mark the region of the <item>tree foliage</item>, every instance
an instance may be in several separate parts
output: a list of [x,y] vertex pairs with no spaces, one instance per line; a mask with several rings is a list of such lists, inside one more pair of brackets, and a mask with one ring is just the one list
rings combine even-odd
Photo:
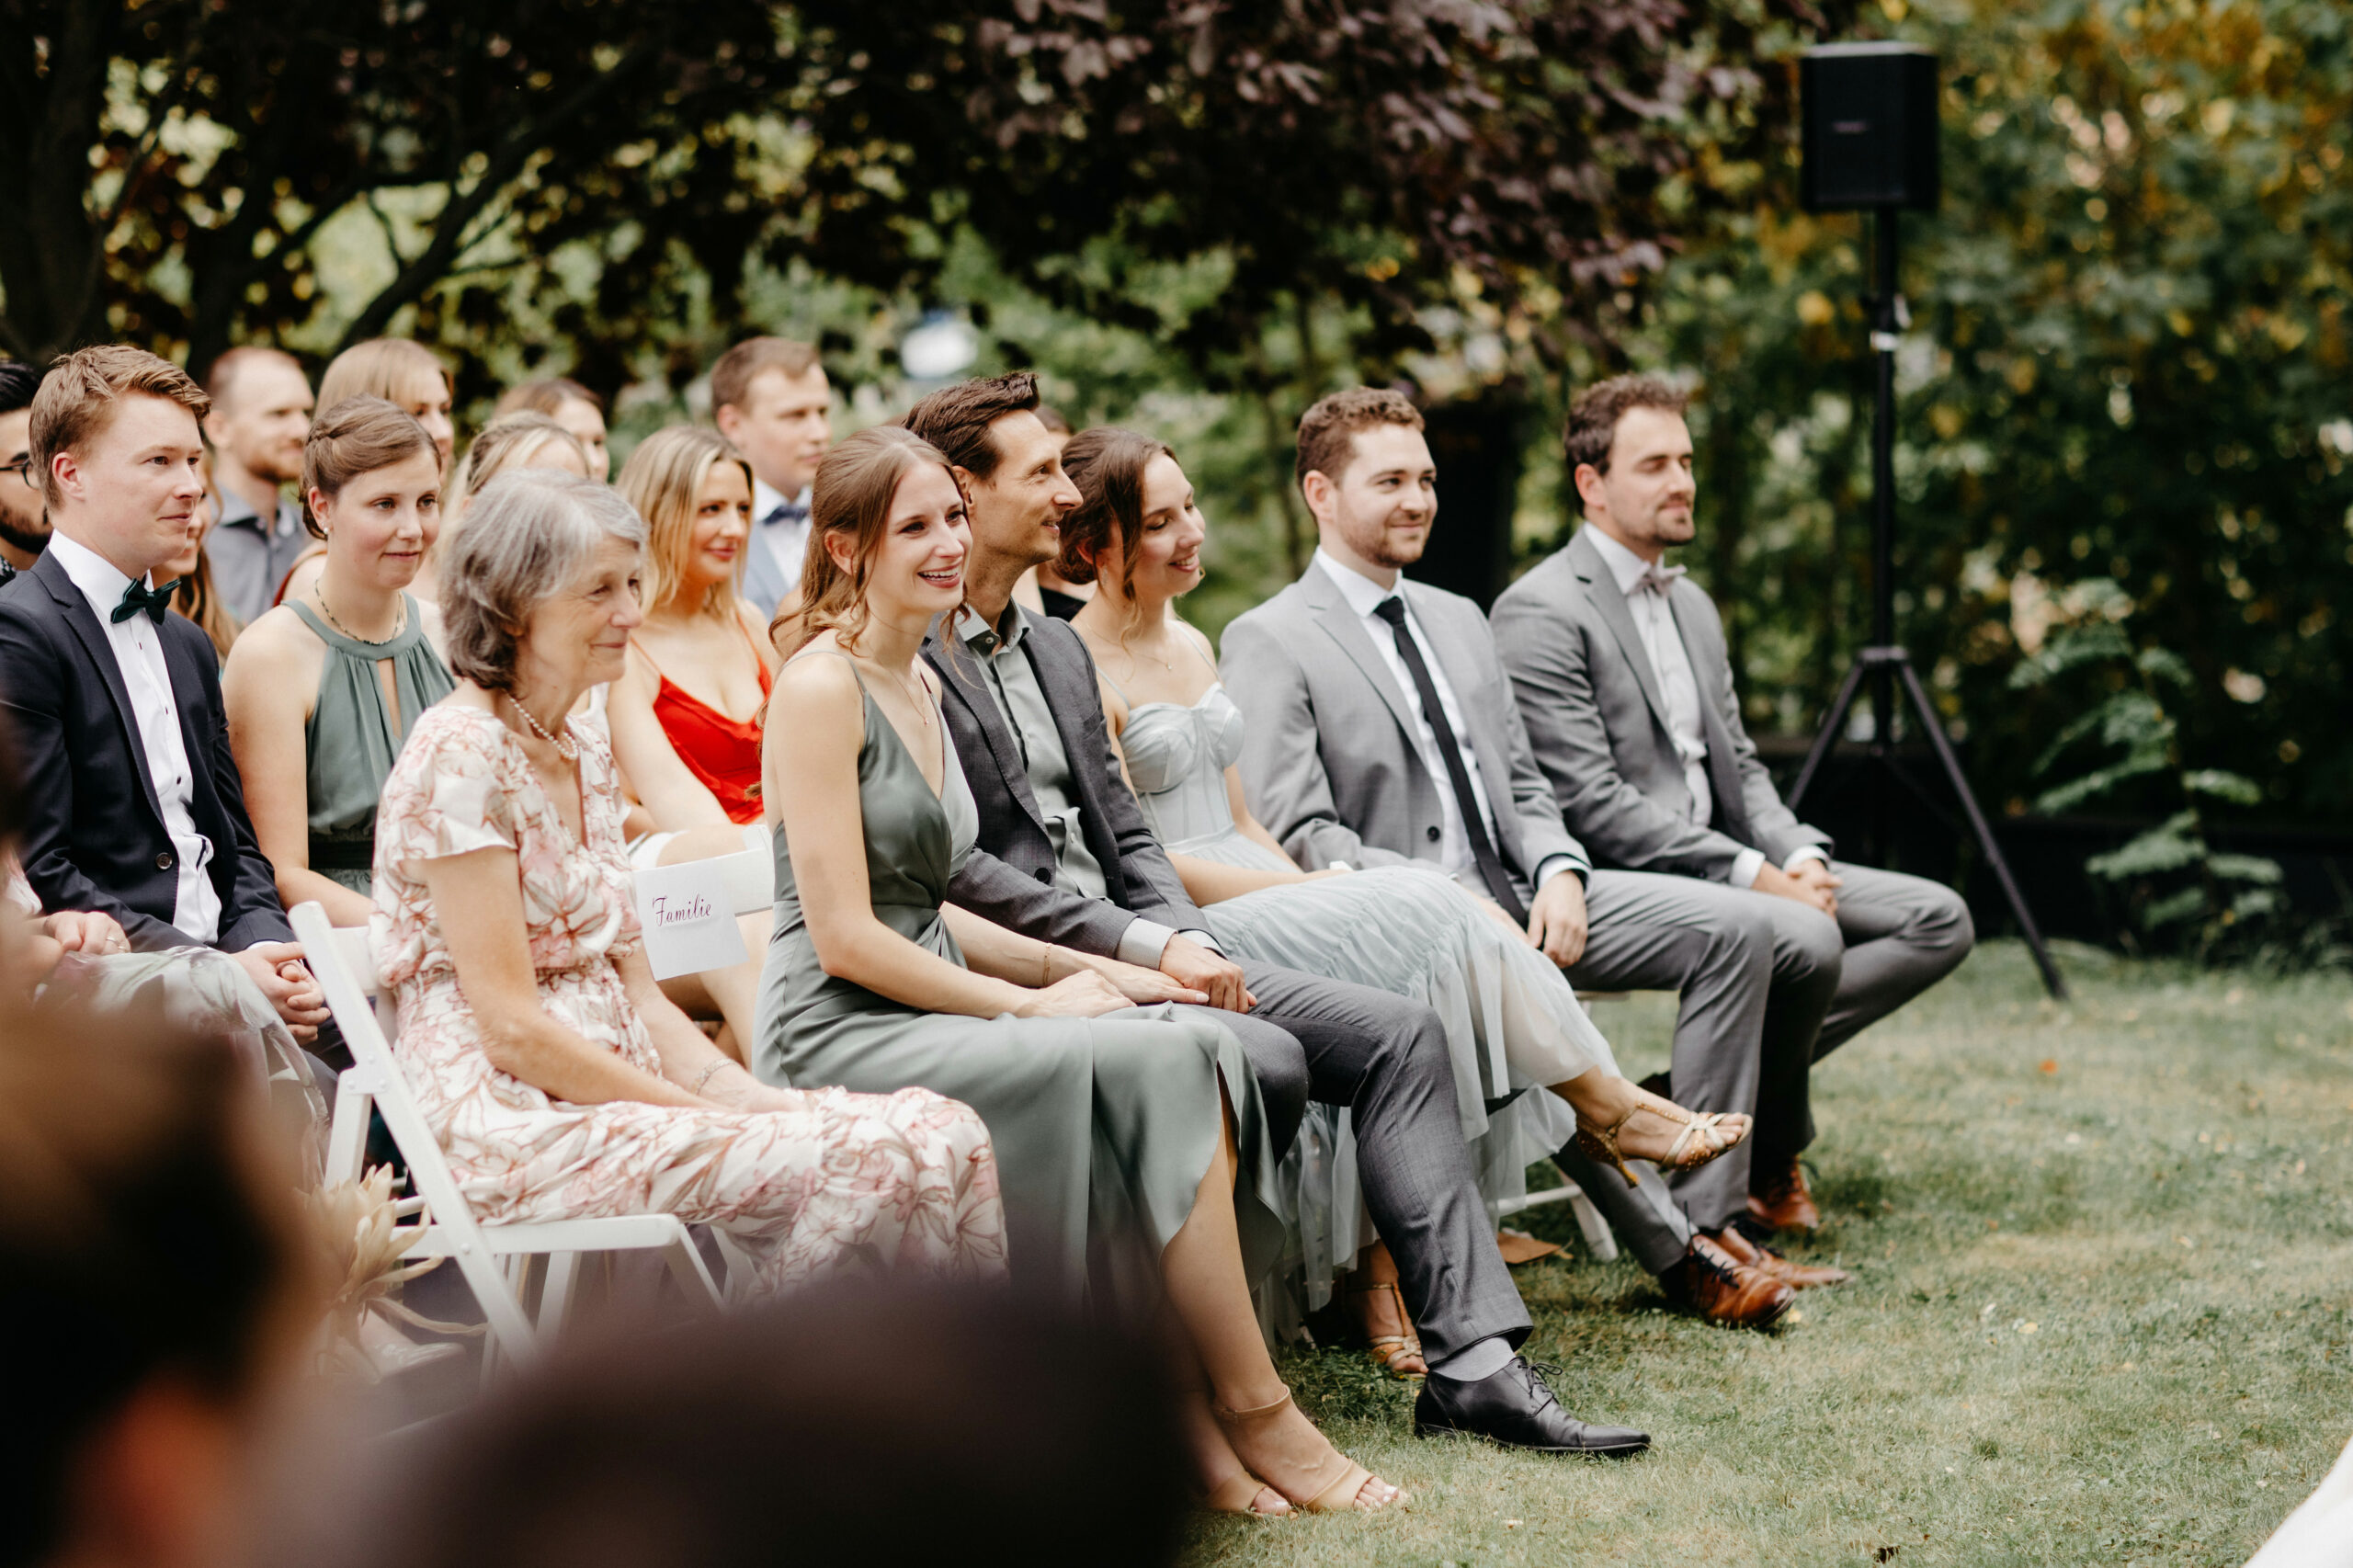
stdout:
[[[2136,643],[2179,659],[2189,681],[2165,698],[2183,769],[2244,773],[2271,813],[2344,821],[2353,796],[2353,737],[2342,722],[2345,664],[2336,619],[2353,588],[2353,393],[2348,393],[2347,304],[2353,296],[2353,16],[2329,0],[2061,0],[2028,8],[1979,0],[1906,6],[1879,7],[1943,57],[1945,200],[1939,213],[1904,219],[1905,287],[1916,325],[1899,358],[1899,580],[1902,631],[1961,731],[1991,803],[2023,811],[2041,791],[2034,761],[2081,711],[2082,690],[2061,682],[2013,688],[2076,584],[2110,581],[2128,600]],[[1860,296],[1868,288],[1869,239],[1862,222],[1798,215],[1793,165],[1728,171],[1756,181],[1754,205],[1725,219],[1670,273],[1643,355],[1702,378],[1703,564],[1728,607],[1759,717],[1793,732],[1811,724],[1866,629],[1869,387]],[[2154,774],[2098,797],[2103,809],[2170,816],[2174,787]]]

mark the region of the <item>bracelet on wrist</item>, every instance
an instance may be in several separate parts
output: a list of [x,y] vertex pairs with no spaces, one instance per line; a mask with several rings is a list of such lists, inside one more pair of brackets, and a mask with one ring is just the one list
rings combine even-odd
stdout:
[[723,1057],[708,1067],[688,1092],[699,1097],[705,1085],[715,1074],[729,1063]]

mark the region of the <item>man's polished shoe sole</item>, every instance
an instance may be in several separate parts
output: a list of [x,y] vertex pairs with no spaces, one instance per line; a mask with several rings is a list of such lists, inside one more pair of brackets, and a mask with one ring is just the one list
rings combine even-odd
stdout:
[[1511,1450],[1599,1459],[1627,1459],[1645,1452],[1650,1446],[1648,1434],[1635,1433],[1624,1440],[1586,1445],[1542,1446],[1512,1442],[1485,1434],[1457,1427],[1427,1424],[1416,1420],[1414,1432],[1418,1438],[1447,1437],[1481,1441]]

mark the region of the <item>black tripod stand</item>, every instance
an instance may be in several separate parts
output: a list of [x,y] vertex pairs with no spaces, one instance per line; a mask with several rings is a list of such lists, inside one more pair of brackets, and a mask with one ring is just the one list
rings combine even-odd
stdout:
[[1891,777],[1941,818],[1944,814],[1900,763],[1893,747],[1894,687],[1899,680],[1985,858],[1995,872],[2052,997],[2064,1001],[2069,993],[1961,769],[1936,711],[1904,647],[1895,642],[1893,598],[1894,353],[1909,314],[1897,288],[1897,209],[1883,205],[1873,210],[1877,282],[1871,301],[1877,377],[1872,451],[1872,642],[1859,653],[1826,715],[1787,800],[1796,812],[1836,740],[1865,678],[1871,682],[1871,812],[1874,840],[1882,847],[1889,840],[1883,777]]

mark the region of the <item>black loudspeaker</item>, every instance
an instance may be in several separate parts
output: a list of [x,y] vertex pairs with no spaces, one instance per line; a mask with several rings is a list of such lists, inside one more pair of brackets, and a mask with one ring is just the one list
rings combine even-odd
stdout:
[[1938,199],[1938,85],[1936,56],[1918,46],[1890,42],[1833,44],[1810,51],[1800,59],[1802,119],[1802,204],[1813,211],[1889,208],[1934,209]]

